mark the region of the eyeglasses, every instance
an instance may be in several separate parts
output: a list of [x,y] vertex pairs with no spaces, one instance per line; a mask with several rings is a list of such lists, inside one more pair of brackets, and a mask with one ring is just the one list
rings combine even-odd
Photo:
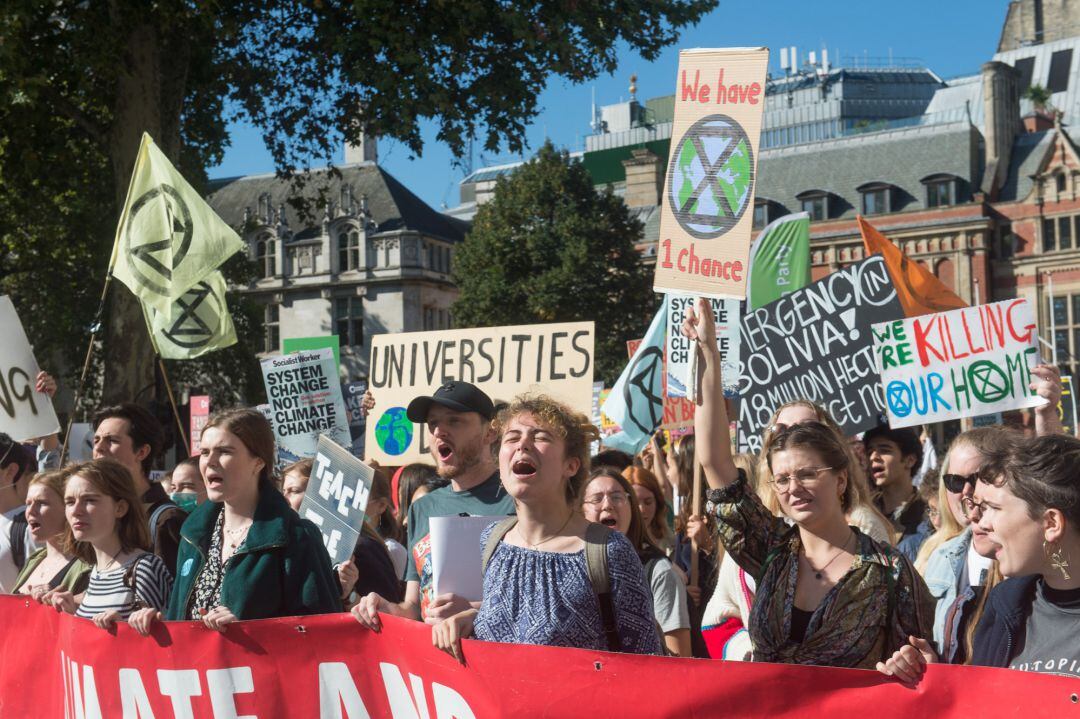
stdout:
[[977,501],[972,497],[962,497],[961,503],[965,516],[970,522],[976,522],[981,518],[983,514],[998,508],[983,501]]
[[603,503],[606,497],[613,506],[620,506],[628,503],[629,495],[625,492],[619,490],[614,492],[594,494],[585,497],[583,503],[589,505],[599,505]]
[[927,508],[927,517],[931,520],[935,520],[939,519],[941,515],[940,510],[933,508]]
[[774,475],[771,482],[779,492],[788,492],[792,481],[797,481],[799,485],[804,487],[813,485],[817,483],[822,472],[828,471],[834,469],[831,467],[822,467],[818,468],[805,468],[791,474],[781,475]]
[[980,477],[980,472],[977,471],[968,475],[950,474],[949,473],[942,475],[942,481],[948,491],[957,494],[963,492],[966,485],[971,484],[973,486]]

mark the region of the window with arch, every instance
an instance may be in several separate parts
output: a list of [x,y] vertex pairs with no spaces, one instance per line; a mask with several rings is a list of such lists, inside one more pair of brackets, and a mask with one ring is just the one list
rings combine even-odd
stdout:
[[867,215],[883,214],[891,211],[892,186],[886,183],[877,182],[864,184],[856,188],[861,194],[862,214]]
[[922,182],[926,188],[927,198],[926,206],[930,208],[949,206],[957,204],[957,177],[947,174],[937,174],[923,178]]
[[343,272],[356,270],[360,268],[360,242],[359,233],[354,229],[348,228],[341,231],[338,235],[339,271]]
[[258,240],[256,244],[256,261],[261,269],[263,278],[270,278],[276,276],[277,272],[276,255],[276,241],[271,235],[263,235]]
[[828,219],[829,215],[829,193],[821,190],[811,190],[799,194],[795,197],[800,201],[802,211],[807,212],[811,221],[819,221]]

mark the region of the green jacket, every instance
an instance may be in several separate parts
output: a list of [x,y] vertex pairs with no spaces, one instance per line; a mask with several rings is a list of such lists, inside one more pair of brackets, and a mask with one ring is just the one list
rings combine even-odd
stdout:
[[[221,589],[221,602],[240,620],[341,612],[340,588],[319,531],[312,522],[299,518],[277,489],[260,491],[252,525],[244,543],[227,562]],[[212,534],[222,504],[204,501],[183,523],[177,562],[177,572],[166,616],[167,621],[188,619],[188,609],[197,579],[207,559]]]

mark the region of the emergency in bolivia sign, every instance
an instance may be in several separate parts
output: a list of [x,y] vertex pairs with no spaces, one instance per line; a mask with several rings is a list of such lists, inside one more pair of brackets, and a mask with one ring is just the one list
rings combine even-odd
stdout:
[[884,390],[890,426],[896,428],[1038,406],[1046,402],[1030,389],[1032,368],[1038,363],[1036,327],[1032,307],[1023,298],[1004,301],[878,324],[873,327],[875,354]]
[[428,433],[425,427],[407,420],[406,409],[410,401],[417,396],[431,396],[439,386],[452,381],[465,381],[477,385],[495,402],[512,400],[515,396],[527,392],[546,394],[591,417],[592,412],[594,361],[594,322],[579,322],[376,335],[370,339],[372,344],[368,386],[377,404],[367,422],[366,457],[385,465],[402,465],[414,462],[431,462]]
[[769,54],[766,48],[688,49],[680,52],[671,147],[660,219],[660,238],[654,283],[655,292],[744,299],[752,228],[758,147],[765,96],[765,80]]

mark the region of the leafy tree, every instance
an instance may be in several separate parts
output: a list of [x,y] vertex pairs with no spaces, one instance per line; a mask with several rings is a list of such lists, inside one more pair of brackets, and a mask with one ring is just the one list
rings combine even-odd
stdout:
[[[218,162],[228,141],[226,126],[231,118],[249,122],[261,131],[282,177],[294,176],[291,169],[335,157],[343,139],[356,143],[365,131],[401,140],[414,152],[421,152],[420,120],[436,117],[439,138],[459,154],[469,139],[479,137],[487,148],[521,149],[525,126],[538,112],[537,99],[552,74],[577,83],[616,69],[617,51],[628,47],[650,61],[677,39],[679,29],[699,20],[717,0],[537,0],[496,4],[477,0],[235,0],[213,3],[202,0],[5,0],[0,18],[0,285],[13,296],[42,356],[63,356],[71,369],[81,367],[87,328],[93,320],[118,215],[143,130],[149,132],[182,173],[197,187],[205,180],[204,168]],[[115,287],[104,318],[102,391],[105,401],[133,398],[153,382],[153,358],[137,302],[125,289]]]
[[479,207],[472,228],[454,258],[454,276],[461,292],[452,310],[458,326],[486,326],[594,320],[596,324],[596,377],[611,385],[627,363],[626,341],[642,337],[658,302],[651,289],[651,272],[643,264],[634,243],[641,237],[643,225],[630,214],[624,202],[609,191],[598,193],[584,167],[548,143],[541,148],[536,157],[497,183],[493,199]]

